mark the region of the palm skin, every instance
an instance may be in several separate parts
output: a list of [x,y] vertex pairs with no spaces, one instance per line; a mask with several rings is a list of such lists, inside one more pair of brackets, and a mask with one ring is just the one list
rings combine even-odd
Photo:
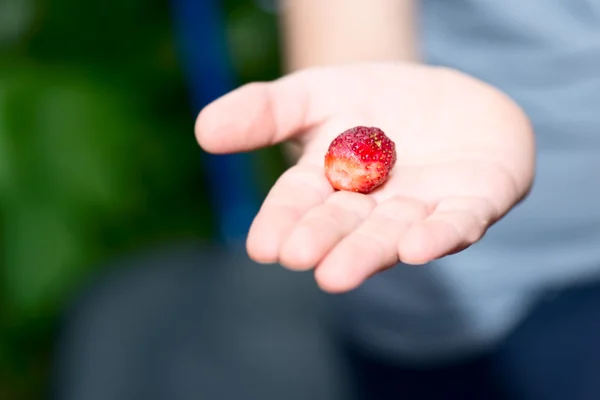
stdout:
[[[369,277],[398,263],[422,264],[464,249],[479,240],[489,227],[525,197],[531,186],[534,174],[534,140],[529,121],[517,105],[504,94],[477,80],[452,70],[400,63],[379,63],[317,68],[301,71],[272,82],[245,85],[212,103],[201,112],[195,125],[198,143],[209,153],[227,153],[250,150],[286,141],[293,144],[299,161],[278,179],[269,193],[253,223],[248,236],[247,247],[250,257],[261,263],[279,263],[292,270],[315,269],[315,277],[322,290],[334,293],[352,290]],[[357,125],[380,127],[396,144],[397,162],[388,181],[369,195],[334,191],[324,175],[324,156],[331,141],[342,131]]]

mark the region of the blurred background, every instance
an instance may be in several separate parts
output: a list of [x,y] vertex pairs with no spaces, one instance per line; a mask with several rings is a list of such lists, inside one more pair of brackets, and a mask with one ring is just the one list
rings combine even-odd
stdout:
[[[195,242],[218,243],[239,242],[261,198],[285,165],[277,148],[232,158],[214,158],[200,152],[192,132],[196,112],[205,104],[235,86],[248,81],[273,79],[280,74],[276,17],[271,2],[246,0],[200,1],[136,0],[105,0],[101,2],[70,0],[0,0],[0,214],[2,226],[2,262],[0,272],[0,399],[34,399],[47,397],[54,384],[57,346],[66,313],[88,287],[127,264],[112,261],[166,245]],[[247,188],[235,181],[251,181]],[[247,176],[235,175],[242,169]]]

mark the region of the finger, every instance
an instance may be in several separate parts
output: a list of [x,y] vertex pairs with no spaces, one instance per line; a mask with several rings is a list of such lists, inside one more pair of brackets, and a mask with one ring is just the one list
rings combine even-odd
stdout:
[[406,264],[420,265],[464,249],[481,239],[489,226],[498,219],[499,214],[495,207],[486,199],[474,197],[466,197],[442,200],[437,206],[431,215],[423,221],[412,226],[401,239],[398,246],[399,258]]
[[281,243],[295,224],[307,211],[316,206],[323,203],[333,190],[323,173],[322,169],[317,166],[299,164],[286,171],[276,182],[267,196],[249,231],[247,242],[247,249],[250,256],[255,261],[265,263],[273,263],[277,261]]
[[354,289],[376,272],[398,263],[397,243],[401,236],[412,224],[425,218],[427,214],[427,208],[424,203],[406,198],[393,198],[378,205],[363,224],[339,243],[318,266],[315,272],[316,280],[322,289],[329,292],[342,292]]
[[327,73],[309,70],[295,73],[271,82],[247,84],[218,99],[203,109],[198,116],[195,129],[198,142],[206,151],[214,153],[226,153],[252,150],[281,142],[304,130],[319,124],[326,119],[335,103],[328,99],[336,95],[334,91],[319,90]]
[[294,270],[304,270],[312,268],[341,240],[361,224],[375,206],[374,200],[368,196],[362,194],[342,191],[333,193],[322,205],[315,207],[306,213],[298,222],[284,242],[281,249],[279,260],[282,265]]

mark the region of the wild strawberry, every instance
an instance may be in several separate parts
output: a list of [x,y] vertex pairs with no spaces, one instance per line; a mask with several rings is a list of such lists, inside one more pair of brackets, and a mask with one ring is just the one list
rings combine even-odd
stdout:
[[379,128],[358,126],[344,132],[334,139],[330,145],[325,157],[325,174],[331,184],[335,189],[363,193],[369,193],[386,181],[396,161],[395,143],[384,134]]

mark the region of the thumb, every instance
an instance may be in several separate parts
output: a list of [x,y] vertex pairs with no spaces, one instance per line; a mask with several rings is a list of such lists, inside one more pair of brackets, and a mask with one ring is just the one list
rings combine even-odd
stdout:
[[229,153],[247,151],[279,143],[310,127],[321,123],[330,111],[316,104],[316,83],[310,73],[298,72],[271,82],[252,83],[244,85],[216,100],[203,109],[196,120],[195,131],[198,142],[205,151],[212,153]]

